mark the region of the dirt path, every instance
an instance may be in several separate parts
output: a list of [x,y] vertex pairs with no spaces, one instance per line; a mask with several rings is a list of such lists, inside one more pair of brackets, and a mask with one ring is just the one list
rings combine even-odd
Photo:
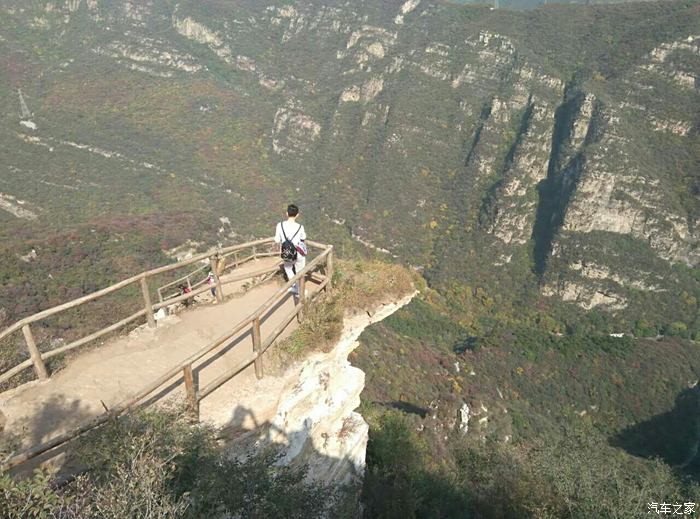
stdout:
[[[238,292],[233,298],[220,305],[207,301],[199,303],[193,308],[159,321],[157,328],[151,329],[144,325],[126,336],[119,337],[75,357],[66,368],[55,374],[47,381],[27,385],[0,396],[0,408],[7,418],[6,431],[20,436],[24,446],[36,445],[105,411],[102,403],[108,408],[126,399],[192,354],[229,330],[269,299],[280,286],[278,281],[269,281],[242,293],[243,283],[227,285],[224,290],[227,295]],[[245,330],[234,344],[223,351],[217,350],[196,369],[201,388],[252,353],[252,342],[249,330]],[[294,309],[293,297],[288,296],[274,309],[262,323],[262,339]],[[226,392],[232,383],[250,385],[255,378],[252,366],[203,401],[205,407],[221,413],[229,410],[216,410],[215,402],[228,400],[216,393]],[[162,386],[161,393],[153,397],[154,401],[183,396],[182,376],[178,376]],[[274,264],[277,258],[267,258],[249,263],[232,272],[236,275],[246,271],[255,271]],[[295,323],[293,322],[284,333],[290,333]]]

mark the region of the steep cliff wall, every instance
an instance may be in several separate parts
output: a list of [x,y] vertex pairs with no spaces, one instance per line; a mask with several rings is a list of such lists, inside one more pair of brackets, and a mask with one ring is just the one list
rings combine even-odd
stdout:
[[362,416],[355,411],[360,404],[360,394],[364,388],[365,375],[363,371],[352,366],[347,357],[358,345],[358,338],[367,327],[384,319],[411,301],[416,292],[396,301],[380,305],[372,311],[345,318],[341,337],[329,352],[317,352],[288,368],[281,374],[268,376],[245,387],[240,387],[227,395],[231,405],[228,411],[202,416],[205,420],[229,430],[231,452],[238,456],[250,450],[273,444],[281,447],[280,464],[302,464],[308,466],[310,479],[341,484],[363,474],[368,427]]

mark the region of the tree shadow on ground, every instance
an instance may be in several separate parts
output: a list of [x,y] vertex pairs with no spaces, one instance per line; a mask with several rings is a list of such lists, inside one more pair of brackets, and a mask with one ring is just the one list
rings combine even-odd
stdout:
[[475,336],[471,336],[459,341],[453,345],[452,349],[454,353],[459,355],[464,353],[467,351],[474,351],[478,348],[479,338]]
[[428,415],[429,409],[418,406],[409,402],[401,401],[391,401],[393,402],[380,403],[378,404],[386,407],[393,408],[408,414],[413,414],[418,416],[424,419]]
[[[220,436],[228,442],[227,448],[233,456],[242,459],[262,449],[271,448],[279,455],[279,464],[308,468],[309,481],[326,481],[330,478],[337,485],[356,484],[362,476],[364,464],[364,452],[358,454],[355,442],[364,440],[356,435],[358,424],[350,425],[344,422],[334,429],[328,423],[315,421],[313,416],[299,417],[303,419],[298,430],[283,430],[279,425],[268,420],[259,421],[254,410],[243,406],[237,406],[232,413],[228,424],[221,429]],[[354,457],[347,456],[337,457],[321,452],[330,443],[334,443],[347,453],[354,453]]]
[[[18,453],[20,449],[38,445],[58,435],[82,424],[95,416],[95,412],[82,400],[67,398],[64,394],[53,395],[40,405],[39,409],[29,417],[26,417],[8,425],[7,430],[0,432],[4,441],[11,442],[13,449],[5,453],[7,458]],[[65,457],[59,455],[64,453],[66,449],[60,448],[40,456],[16,468],[14,474],[26,474],[50,458],[57,458],[54,463],[62,470],[66,461]]]
[[[377,428],[371,430],[367,450],[368,465],[360,464],[353,444],[347,445],[348,456],[336,457],[324,453],[324,446],[316,444],[321,436],[315,428],[322,425],[314,422],[311,416],[305,418],[299,430],[283,431],[270,421],[258,422],[250,409],[240,406],[232,413],[229,434],[243,440],[232,444],[231,451],[241,458],[271,447],[278,449],[277,461],[292,467],[308,470],[306,481],[329,484],[336,490],[349,483],[342,498],[346,500],[342,517],[359,517],[362,508],[361,516],[368,519],[376,517],[389,518],[422,517],[462,518],[470,516],[469,497],[464,488],[449,478],[429,470],[423,464],[418,438],[406,422],[388,422]],[[254,433],[236,434],[234,424],[256,424]],[[425,410],[404,402],[391,402],[408,408],[397,411],[419,414]],[[329,432],[337,437],[343,434],[342,430]],[[326,437],[326,441],[334,439]]]
[[674,407],[670,410],[627,428],[609,439],[609,443],[613,446],[622,448],[632,455],[651,459],[660,458],[671,466],[690,476],[696,481],[700,481],[700,457],[698,450],[700,443],[700,387],[696,386],[681,392],[676,398]]

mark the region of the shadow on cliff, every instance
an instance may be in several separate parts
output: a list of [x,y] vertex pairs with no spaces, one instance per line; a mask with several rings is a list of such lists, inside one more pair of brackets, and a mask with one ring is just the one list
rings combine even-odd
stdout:
[[676,398],[674,407],[668,411],[625,429],[609,439],[611,445],[622,448],[632,455],[651,459],[660,458],[671,466],[690,476],[696,481],[700,481],[700,457],[698,450],[700,443],[700,386],[682,391]]
[[[355,467],[350,455],[338,458],[321,454],[309,439],[314,423],[307,417],[299,431],[285,432],[269,422],[258,423],[253,419],[256,433],[248,436],[249,444],[238,440],[221,441],[222,431],[203,424],[193,425],[180,406],[170,409],[144,409],[109,421],[69,445],[68,455],[55,462],[62,465],[62,472],[32,481],[38,492],[58,489],[53,507],[71,502],[71,510],[93,510],[94,503],[99,503],[100,517],[143,517],[145,502],[151,510],[146,517],[198,518],[203,517],[297,518],[336,517],[341,519],[359,517],[359,481],[346,477]],[[247,422],[254,415],[250,409],[239,407],[233,412],[232,421]],[[71,474],[64,472],[69,465],[80,467]],[[69,513],[60,517],[83,517],[94,516]],[[47,515],[54,516],[47,507]]]
[[[236,406],[229,421],[219,432],[219,437],[227,443],[227,449],[231,455],[239,459],[254,455],[257,451],[268,448],[275,451],[278,465],[287,465],[300,468],[307,472],[307,480],[337,485],[356,485],[361,479],[364,468],[364,435],[360,435],[363,424],[344,420],[336,430],[318,430],[319,425],[309,416],[304,418],[300,428],[296,430],[286,431],[271,421],[259,421],[253,410],[243,406]],[[347,452],[346,456],[336,457],[323,453],[318,449],[326,449],[334,446],[336,451]]]
[[[468,492],[454,481],[426,468],[420,441],[410,420],[384,420],[369,432],[369,441],[365,451],[363,438],[359,438],[343,427],[326,435],[314,431],[315,425],[310,416],[304,420],[299,430],[286,432],[268,421],[259,423],[250,409],[238,406],[233,412],[230,422],[221,432],[228,442],[227,449],[229,455],[240,460],[271,448],[275,449],[275,463],[306,472],[306,482],[330,485],[339,504],[332,517],[429,517],[460,518],[469,517],[470,502]],[[386,405],[391,416],[405,416],[405,412],[418,419],[424,410],[412,405],[402,406],[400,401]],[[322,453],[326,445],[314,445],[314,441],[339,442],[348,441],[346,456],[335,457]],[[363,449],[359,457],[353,456],[358,445]],[[365,452],[367,457],[367,467],[363,466]]]
[[[221,448],[222,460],[219,465],[226,471],[226,467],[232,467],[234,474],[224,477],[231,486],[223,500],[227,509],[242,512],[241,517],[315,517],[360,518],[360,487],[364,464],[364,446],[357,457],[357,441],[365,440],[346,428],[346,422],[337,430],[318,434],[319,424],[309,417],[304,418],[298,430],[285,430],[269,420],[259,421],[253,409],[238,405],[233,411],[227,424],[215,432]],[[335,442],[347,455],[336,457],[321,452],[329,442]],[[234,495],[247,504],[233,503]],[[266,501],[272,502],[272,506],[260,505]],[[253,512],[264,510],[263,516]],[[316,445],[320,439],[325,445]]]
[[[363,482],[362,499],[365,517],[418,518],[464,518],[473,516],[471,497],[463,482],[435,468],[441,463],[426,446],[426,437],[417,433],[423,421],[419,414],[391,408],[374,419],[367,447],[367,465]],[[448,454],[443,450],[443,457]]]
[[[364,453],[363,436],[348,430],[345,422],[335,431],[319,435],[311,418],[301,416],[299,430],[284,431],[269,421],[258,421],[251,409],[239,406],[232,413],[227,427],[215,431],[203,425],[196,427],[187,424],[182,409],[163,410],[147,409],[111,421],[71,444],[58,480],[47,480],[51,486],[56,481],[68,482],[64,492],[81,491],[80,498],[89,502],[111,496],[119,496],[119,503],[138,504],[144,496],[169,505],[188,501],[188,512],[183,517],[325,517],[343,518],[368,517],[464,517],[469,505],[467,495],[456,483],[425,469],[414,427],[385,422],[371,432],[367,454],[369,461],[363,484],[360,478]],[[347,454],[337,457],[324,454],[326,446],[318,442],[348,442]],[[79,489],[72,489],[67,467],[77,467],[72,473],[81,472],[88,478]],[[51,411],[80,409],[69,402],[67,406],[58,403]],[[335,452],[345,452],[336,444]]]

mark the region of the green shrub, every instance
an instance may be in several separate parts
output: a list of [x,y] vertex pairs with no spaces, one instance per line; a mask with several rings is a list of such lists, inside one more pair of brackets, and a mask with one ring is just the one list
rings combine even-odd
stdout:
[[661,502],[680,503],[697,500],[700,489],[696,484],[687,483],[675,475],[669,466],[658,460],[643,460],[629,455],[622,450],[609,446],[600,433],[583,422],[577,426],[565,428],[558,438],[541,438],[528,455],[530,473],[550,488],[553,496],[566,512],[566,516],[575,519],[587,519],[593,517],[642,517],[648,513],[647,502]]
[[8,519],[41,519],[53,517],[54,513],[59,510],[65,498],[53,490],[50,485],[52,478],[52,472],[38,469],[27,479],[15,480],[7,474],[0,475],[0,517]]
[[271,517],[299,518],[318,517],[324,514],[338,515],[333,507],[341,506],[346,517],[352,513],[352,503],[344,489],[331,489],[327,485],[307,483],[305,467],[276,467],[277,454],[268,448],[242,461],[232,459],[221,452],[216,440],[216,431],[205,426],[191,426],[177,412],[149,411],[127,416],[90,433],[80,441],[75,454],[80,463],[87,468],[87,472],[59,490],[53,490],[54,480],[51,472],[37,471],[31,478],[14,480],[8,474],[0,478],[0,517],[29,519],[58,517],[81,519],[166,518],[241,517],[261,519]]
[[658,460],[640,459],[610,445],[599,431],[583,422],[564,426],[558,435],[546,434],[529,443],[513,444],[452,434],[444,441],[426,430],[419,434],[407,416],[390,410],[372,418],[367,455],[368,466],[364,486],[363,499],[368,517],[407,518],[419,517],[505,519],[548,519],[561,518],[574,519],[641,517],[647,514],[647,504],[652,501],[678,503],[696,501],[700,495],[700,487],[677,476],[669,466]]
[[636,322],[634,330],[634,335],[638,337],[656,337],[659,331],[657,327],[653,325],[646,320],[642,319]]
[[466,493],[443,473],[431,466],[429,462],[430,448],[418,435],[413,424],[404,416],[397,412],[388,412],[380,416],[372,429],[367,449],[367,466],[363,489],[363,499],[366,517],[389,519],[403,519],[425,517],[468,517]]
[[686,324],[682,322],[677,321],[664,326],[662,330],[664,335],[675,337],[689,338],[688,328]]

